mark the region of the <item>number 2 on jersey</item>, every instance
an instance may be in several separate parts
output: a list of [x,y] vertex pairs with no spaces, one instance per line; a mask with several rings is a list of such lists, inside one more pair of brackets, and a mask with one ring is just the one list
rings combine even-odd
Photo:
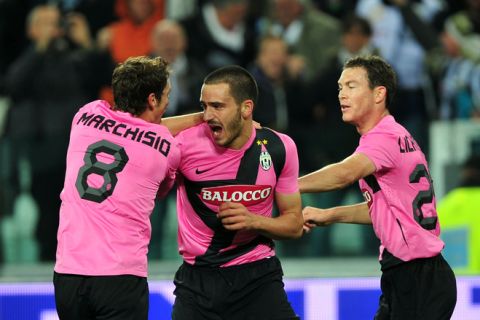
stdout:
[[429,189],[427,190],[419,191],[412,204],[413,212],[414,219],[421,225],[421,227],[427,230],[431,230],[435,229],[437,221],[437,217],[424,217],[422,209],[423,204],[432,203],[433,201],[434,192],[431,177],[424,164],[418,164],[410,175],[409,180],[410,183],[418,183],[422,177],[426,178],[429,184]]
[[[81,198],[87,200],[99,203],[103,202],[106,199],[113,193],[117,182],[117,173],[121,172],[124,168],[129,159],[123,147],[105,140],[101,140],[88,146],[84,158],[84,164],[79,170],[76,182],[76,187]],[[87,178],[92,174],[100,175],[103,179],[103,183],[99,188],[95,188],[88,185]],[[100,162],[97,158],[97,154],[104,153],[111,155],[114,159],[111,163]]]

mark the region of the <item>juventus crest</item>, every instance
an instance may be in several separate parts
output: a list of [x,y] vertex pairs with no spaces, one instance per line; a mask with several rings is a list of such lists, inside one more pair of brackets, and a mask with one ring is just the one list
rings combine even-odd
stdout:
[[270,154],[269,155],[268,151],[262,151],[259,158],[260,163],[263,169],[264,170],[266,171],[270,169],[272,165],[272,160]]

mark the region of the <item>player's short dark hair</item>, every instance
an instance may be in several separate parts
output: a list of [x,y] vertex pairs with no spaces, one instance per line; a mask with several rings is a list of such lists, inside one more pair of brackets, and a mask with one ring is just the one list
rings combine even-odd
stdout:
[[143,113],[146,109],[148,96],[154,92],[156,98],[160,100],[163,92],[167,84],[169,76],[168,63],[165,59],[158,57],[152,58],[144,56],[130,57],[122,63],[119,63],[113,71],[112,82],[113,93],[115,104],[115,108],[119,110],[125,111],[137,116]]
[[343,69],[352,68],[362,68],[366,70],[370,88],[372,89],[379,86],[384,86],[387,90],[386,108],[392,107],[397,87],[397,81],[395,72],[391,66],[383,59],[378,56],[371,55],[369,56],[360,56],[352,58],[345,62]]
[[217,69],[206,76],[204,80],[204,84],[214,84],[225,83],[229,85],[230,93],[237,104],[241,104],[244,100],[252,100],[256,104],[258,96],[258,86],[253,76],[245,69],[237,65],[230,65]]

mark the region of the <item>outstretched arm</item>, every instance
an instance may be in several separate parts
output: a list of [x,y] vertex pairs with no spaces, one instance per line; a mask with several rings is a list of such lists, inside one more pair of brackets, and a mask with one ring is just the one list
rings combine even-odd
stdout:
[[328,165],[312,173],[306,175],[299,178],[299,185],[301,193],[330,191],[340,189],[349,185],[362,178],[375,172],[375,164],[364,154],[357,153],[348,157],[340,162]]
[[250,212],[246,207],[239,203],[229,202],[224,203],[220,206],[218,216],[225,228],[232,231],[239,230],[252,230],[272,239],[289,239],[301,237],[303,220],[301,210],[301,198],[299,192],[292,194],[276,194],[276,201],[280,214],[278,217],[268,217]]
[[181,131],[199,124],[203,122],[203,112],[199,112],[197,113],[192,113],[184,115],[175,116],[163,118],[161,124],[167,127],[173,136],[177,135]]
[[317,226],[327,226],[334,223],[370,224],[372,224],[367,203],[363,202],[358,204],[352,205],[335,207],[327,209],[322,209],[308,206],[303,209],[304,225],[303,229],[308,232],[313,228]]

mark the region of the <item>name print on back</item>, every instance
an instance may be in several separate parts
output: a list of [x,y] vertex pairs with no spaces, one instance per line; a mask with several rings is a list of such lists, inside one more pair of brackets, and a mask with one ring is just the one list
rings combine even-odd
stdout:
[[149,146],[157,150],[166,157],[168,156],[171,146],[171,142],[157,135],[155,131],[141,130],[137,127],[129,126],[123,123],[119,123],[112,119],[105,118],[105,116],[84,112],[77,122],[77,126],[79,124],[90,127],[132,140]]

